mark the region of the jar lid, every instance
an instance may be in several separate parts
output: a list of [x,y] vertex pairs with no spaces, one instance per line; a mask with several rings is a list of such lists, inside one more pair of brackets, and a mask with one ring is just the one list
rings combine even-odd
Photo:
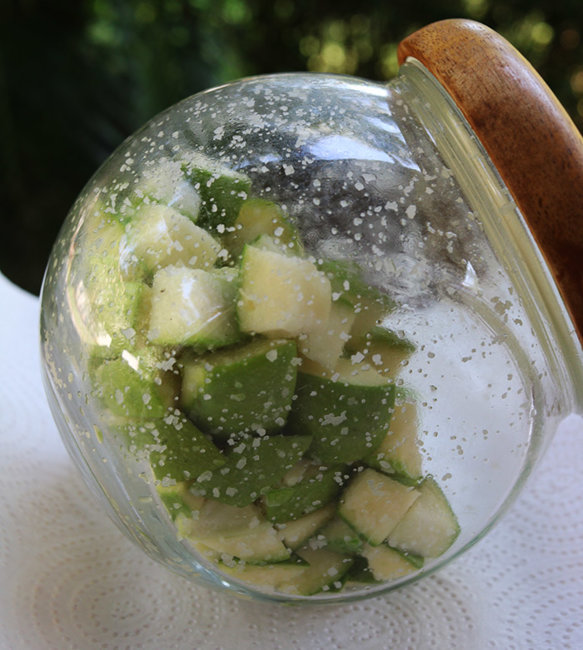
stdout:
[[400,64],[410,57],[416,59],[433,74],[456,103],[484,147],[516,202],[553,274],[577,330],[579,338],[583,344],[583,138],[557,99],[535,70],[511,44],[491,29],[479,23],[462,19],[452,19],[431,24],[415,32],[400,43],[398,53]]

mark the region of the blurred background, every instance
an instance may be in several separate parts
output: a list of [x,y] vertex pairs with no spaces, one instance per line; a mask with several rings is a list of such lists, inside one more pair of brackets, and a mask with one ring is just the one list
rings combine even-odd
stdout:
[[406,35],[429,22],[452,17],[468,17],[483,22],[502,34],[530,60],[563,104],[580,130],[583,126],[583,1],[577,0],[95,0],[0,0],[0,219],[3,234],[0,238],[0,271],[22,287],[38,294],[49,250],[74,199],[94,171],[122,140],[162,109],[195,92],[246,75],[291,71],[320,71],[352,74],[378,81],[388,80],[397,73],[396,45]]

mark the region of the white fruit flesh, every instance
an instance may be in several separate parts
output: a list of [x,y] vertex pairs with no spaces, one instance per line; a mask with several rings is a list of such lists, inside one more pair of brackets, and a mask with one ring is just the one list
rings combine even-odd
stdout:
[[162,159],[156,163],[155,167],[147,168],[134,190],[137,197],[144,200],[152,200],[169,206],[188,216],[191,220],[196,221],[200,207],[201,199],[199,194],[187,178],[186,178],[179,162],[166,159]]
[[459,533],[459,525],[449,504],[441,489],[431,477],[427,477],[418,488],[420,497],[398,525],[392,532],[389,538],[390,545],[404,551],[425,557],[432,558],[440,556],[453,544]]
[[128,245],[138,259],[142,261],[148,269],[157,270],[166,266],[180,264],[194,268],[209,268],[213,266],[221,250],[220,244],[205,230],[195,225],[190,219],[171,207],[160,204],[152,204],[141,207],[138,218],[129,226],[127,235]]
[[272,336],[282,336],[293,337],[313,331],[326,323],[329,317],[331,305],[331,292],[329,280],[308,260],[246,245],[243,254],[241,272],[241,282],[237,310],[241,330],[246,332],[263,333]]
[[397,482],[385,475],[370,469],[366,469],[356,476],[344,492],[339,509],[339,515],[373,546],[381,544],[387,538],[419,496],[418,492],[414,489]]
[[200,539],[206,546],[222,554],[234,557],[250,563],[279,562],[289,558],[290,552],[278,537],[277,532],[268,522],[262,522],[255,528],[219,534]]
[[241,508],[207,500],[192,519],[182,518],[180,522],[180,531],[182,535],[196,544],[200,543],[216,552],[252,563],[277,562],[286,560],[290,556],[290,552],[283,543],[274,527],[266,521],[258,508],[252,505]]
[[223,563],[219,563],[219,568],[225,573],[233,578],[248,582],[257,586],[286,591],[286,585],[295,583],[305,571],[309,568],[307,564],[303,564],[287,562],[282,562],[274,564],[269,564],[262,566],[235,563],[231,566]]
[[394,549],[384,545],[373,547],[366,544],[362,551],[362,555],[367,559],[369,568],[375,579],[380,581],[395,580],[416,571],[418,568],[403,555]]
[[418,422],[416,405],[410,402],[401,404],[395,406],[387,435],[370,459],[371,466],[386,473],[397,473],[415,481],[421,477],[422,467],[422,457],[417,436]]
[[344,345],[350,337],[350,332],[355,316],[351,306],[345,303],[332,303],[328,320],[320,327],[313,330],[299,339],[299,348],[302,355],[320,364],[330,370],[334,369],[343,351]]
[[235,290],[234,279],[223,273],[213,272],[179,266],[169,266],[156,273],[153,280],[148,338],[153,343],[164,345],[178,344],[182,345],[197,344],[207,347],[224,345],[235,339],[237,330],[234,316],[233,299]]
[[297,519],[284,523],[278,524],[276,526],[285,545],[293,550],[295,550],[303,545],[305,541],[318,531],[324,524],[334,516],[336,509],[336,504],[332,503],[326,506]]

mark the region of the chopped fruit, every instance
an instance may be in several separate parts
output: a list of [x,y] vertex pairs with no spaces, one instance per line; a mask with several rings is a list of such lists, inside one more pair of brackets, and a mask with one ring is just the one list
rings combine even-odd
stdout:
[[221,347],[237,342],[242,338],[235,318],[234,299],[237,289],[237,272],[228,268],[209,271],[178,266],[167,266],[156,273],[153,279],[148,339],[153,343],[161,345],[187,345],[203,350]]
[[459,524],[440,486],[425,473],[420,449],[418,401],[397,376],[415,350],[413,342],[386,327],[395,305],[355,262],[310,258],[286,206],[252,195],[251,178],[198,152],[176,161],[165,157],[158,167],[147,168],[125,189],[117,212],[114,199],[106,211],[99,196],[83,236],[89,250],[81,274],[66,295],[85,354],[95,409],[100,411],[123,452],[144,467],[143,474],[183,549],[189,547],[197,560],[211,563],[228,579],[266,591],[303,597],[349,589],[356,584],[400,581],[449,549],[459,534]]
[[246,332],[266,334],[270,336],[294,337],[320,329],[328,322],[331,306],[331,293],[329,281],[310,260],[248,245],[244,249],[241,260],[240,283],[237,311],[241,330]]
[[138,212],[138,217],[127,226],[127,246],[133,256],[143,264],[148,271],[154,272],[169,265],[181,264],[194,268],[212,268],[218,258],[221,246],[207,231],[196,225],[188,218],[173,208],[160,204],[153,204],[142,207]]
[[365,469],[354,478],[344,492],[340,500],[339,515],[365,539],[370,545],[377,546],[387,539],[420,495],[419,491],[404,485],[383,474],[371,469]]
[[376,450],[385,436],[390,420],[395,397],[395,386],[374,370],[356,367],[342,359],[334,373],[320,372],[315,368],[302,365],[298,374],[296,396],[290,416],[290,427],[295,431],[308,433],[314,437],[310,453],[322,462],[331,463],[348,463],[356,461]]
[[273,432],[283,428],[290,410],[296,382],[296,344],[291,340],[257,340],[244,345],[222,350],[189,360],[185,360],[182,387],[182,406],[193,420],[204,430],[221,439],[238,438],[243,434]]

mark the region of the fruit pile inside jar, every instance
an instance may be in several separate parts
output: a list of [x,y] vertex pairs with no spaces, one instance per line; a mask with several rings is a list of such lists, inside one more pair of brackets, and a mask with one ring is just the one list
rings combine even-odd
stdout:
[[83,301],[77,300],[76,326],[89,355],[87,364],[92,397],[109,436],[117,436],[127,453],[147,466],[144,476],[178,537],[227,576],[261,589],[303,596],[345,589],[345,585],[392,581],[422,569],[426,560],[440,556],[454,543],[460,528],[439,484],[423,471],[416,396],[395,378],[416,347],[409,339],[382,324],[395,305],[389,297],[365,281],[357,264],[345,260],[313,258],[304,247],[300,230],[280,204],[254,195],[250,178],[197,153],[186,159],[158,161],[121,194],[98,194],[84,220]]

